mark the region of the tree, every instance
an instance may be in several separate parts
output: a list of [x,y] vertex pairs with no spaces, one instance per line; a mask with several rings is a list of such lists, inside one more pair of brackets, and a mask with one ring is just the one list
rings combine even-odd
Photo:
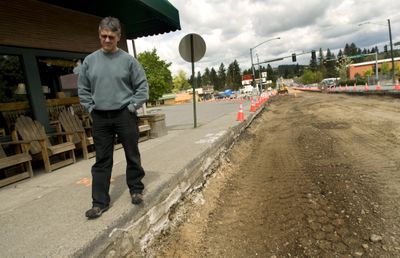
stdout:
[[374,73],[372,69],[368,69],[368,70],[364,72],[364,77],[368,78],[372,76],[373,74],[374,76]]
[[202,76],[200,72],[198,71],[196,79],[196,83],[195,87],[198,88],[202,86],[203,84],[202,80]]
[[337,66],[337,70],[341,81],[347,81],[348,79],[348,75],[347,66],[352,63],[352,62],[351,58],[341,56],[343,57],[339,58]]
[[324,59],[324,55],[321,47],[319,50],[318,60],[318,64],[320,68],[323,66],[324,66],[324,62],[323,62],[325,58]]
[[317,60],[312,58],[310,60],[310,64],[309,66],[311,70],[315,72],[316,71],[317,71],[318,66],[317,64]]
[[213,86],[215,87],[214,89],[219,91],[220,90],[224,89],[224,88],[226,84],[226,71],[225,67],[223,63],[221,63],[219,67],[217,75],[218,79],[218,83],[217,83]]
[[267,80],[271,80],[271,81],[275,82],[277,78],[277,76],[274,72],[270,64],[268,64],[267,67]]
[[318,71],[306,70],[303,74],[300,79],[302,83],[306,84],[319,83],[324,78],[322,73]]
[[218,84],[218,78],[217,73],[214,68],[211,68],[210,75],[210,77],[211,85],[216,86],[214,85]]
[[191,86],[188,81],[186,73],[182,70],[179,70],[177,75],[173,77],[173,86],[174,84],[173,92],[177,93],[178,92],[191,88]]
[[241,76],[242,74],[238,63],[237,60],[235,60],[228,66],[227,75],[227,87],[229,87],[235,90],[238,90],[241,86]]
[[149,86],[149,101],[152,102],[157,101],[163,94],[172,92],[173,85],[172,80],[172,76],[169,68],[172,64],[160,59],[157,53],[156,48],[151,51],[146,51],[138,54],[138,60],[142,65],[145,71],[147,78]]
[[386,62],[384,62],[381,66],[381,71],[383,75],[385,75],[389,73],[390,71],[389,64]]
[[210,69],[207,67],[206,67],[202,77],[202,83],[201,85],[197,85],[197,87],[200,87],[204,85],[205,87],[205,85],[209,85],[211,84]]
[[325,63],[326,71],[326,77],[329,78],[338,77],[336,69],[335,70],[336,59],[335,55],[332,53],[331,52],[329,48],[327,49],[326,60],[326,65]]

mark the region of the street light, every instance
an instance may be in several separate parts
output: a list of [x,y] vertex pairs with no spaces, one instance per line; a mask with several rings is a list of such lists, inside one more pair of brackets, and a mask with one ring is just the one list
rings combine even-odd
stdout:
[[[392,65],[392,76],[393,84],[395,84],[395,70],[394,59],[393,48],[392,37],[391,28],[390,19],[387,19],[388,25],[387,25],[388,27],[390,43],[390,49]],[[369,22],[363,22],[365,23],[361,23],[357,25],[360,26],[367,24],[374,24],[383,26],[387,26],[379,23]]]
[[[252,75],[253,75],[252,82],[254,88],[255,85],[255,72],[253,62],[253,49],[254,49],[263,44],[270,41],[280,39],[280,37],[275,37],[277,38],[272,38],[267,40],[260,43],[254,47],[250,48],[251,63]],[[261,93],[261,88],[260,91]]]

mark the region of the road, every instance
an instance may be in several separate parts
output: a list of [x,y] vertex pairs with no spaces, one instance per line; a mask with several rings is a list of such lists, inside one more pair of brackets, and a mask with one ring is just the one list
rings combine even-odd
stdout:
[[[191,102],[186,104],[167,106],[154,107],[149,109],[149,112],[157,112],[166,114],[166,125],[169,130],[180,130],[194,127],[194,122],[193,105]],[[234,111],[239,111],[239,107],[240,101],[238,100],[220,100],[222,101],[208,102],[204,102],[196,103],[197,126],[201,126],[214,120],[222,116],[230,113]],[[243,106],[246,111],[249,110],[250,105],[250,101],[243,102]]]
[[170,217],[173,226],[145,250],[148,257],[372,257],[400,257],[400,218],[399,214],[400,186],[400,147],[400,100],[395,98],[355,96],[301,92],[291,92],[290,96],[278,96],[244,133],[225,157],[223,163],[208,180],[203,189],[190,195],[178,206]]

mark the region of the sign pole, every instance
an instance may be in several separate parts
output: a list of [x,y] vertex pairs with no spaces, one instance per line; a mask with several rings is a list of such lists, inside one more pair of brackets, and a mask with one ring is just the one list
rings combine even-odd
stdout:
[[196,86],[195,77],[194,60],[194,49],[193,36],[191,33],[190,37],[191,55],[192,74],[192,81],[193,99],[193,103],[194,121],[194,128],[198,127],[197,126],[197,122],[196,107],[196,92],[195,90]]
[[188,34],[181,39],[179,46],[179,51],[181,55],[184,60],[191,63],[192,71],[192,84],[193,102],[194,124],[194,128],[198,127],[197,126],[196,102],[196,89],[195,72],[194,63],[200,60],[204,56],[206,49],[206,45],[204,41],[201,36],[196,34],[192,33]]

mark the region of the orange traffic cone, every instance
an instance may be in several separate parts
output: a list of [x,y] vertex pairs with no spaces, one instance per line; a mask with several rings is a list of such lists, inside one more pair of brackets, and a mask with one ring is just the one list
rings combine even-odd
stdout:
[[356,83],[354,83],[353,90],[355,93],[357,90],[357,88]]
[[365,85],[365,91],[368,91],[369,89],[369,87],[367,83]]
[[240,105],[239,112],[237,114],[237,121],[244,121],[245,119],[243,109],[243,105],[241,102]]
[[258,109],[260,105],[260,100],[258,96],[255,101],[255,105],[256,109]]
[[396,83],[394,87],[394,90],[400,90],[400,84],[398,80],[396,80]]
[[256,108],[255,103],[253,98],[251,102],[250,112],[255,112],[256,110]]
[[375,89],[377,90],[375,91],[379,91],[383,89],[382,88],[379,83],[379,80],[377,84],[377,85]]

